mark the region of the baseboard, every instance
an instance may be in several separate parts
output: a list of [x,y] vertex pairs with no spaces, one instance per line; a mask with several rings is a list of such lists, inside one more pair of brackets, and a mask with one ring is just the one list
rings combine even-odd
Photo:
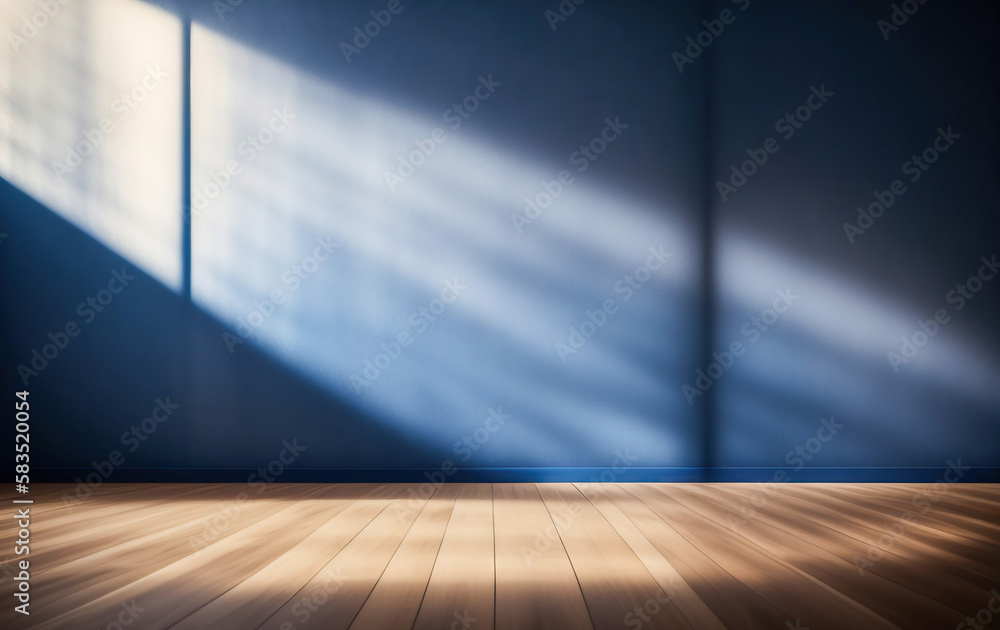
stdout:
[[43,483],[73,483],[82,481],[93,485],[108,482],[145,483],[244,483],[266,481],[301,483],[349,483],[372,482],[380,483],[465,482],[729,482],[734,483],[777,482],[926,483],[942,481],[968,483],[1000,483],[1000,467],[949,468],[945,467],[810,467],[803,468],[735,467],[700,468],[696,467],[625,467],[618,468],[558,467],[512,467],[429,469],[337,469],[295,468],[263,470],[235,468],[155,468],[123,467],[101,472],[92,467],[33,467],[31,481]]

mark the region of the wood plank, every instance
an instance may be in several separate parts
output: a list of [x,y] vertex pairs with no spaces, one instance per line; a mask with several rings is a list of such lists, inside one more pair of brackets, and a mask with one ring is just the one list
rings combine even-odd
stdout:
[[[38,504],[22,504],[17,507],[29,507],[33,518],[32,531],[40,539],[55,548],[63,541],[71,542],[83,532],[96,539],[93,542],[95,549],[107,542],[97,535],[103,534],[107,535],[116,533],[106,527],[107,522],[121,523],[124,531],[116,532],[120,537],[132,530],[132,525],[135,520],[155,518],[155,512],[147,509],[159,505],[166,505],[183,498],[193,499],[198,496],[210,496],[205,489],[194,485],[181,488],[172,487],[157,489],[149,489],[149,493],[131,492],[117,492],[117,487],[127,484],[116,484],[103,490],[100,497],[86,500],[69,509],[63,503]],[[0,534],[0,544],[5,548],[12,547],[14,531],[5,529]]]
[[312,583],[318,573],[389,505],[389,501],[359,499],[327,507],[321,518],[329,517],[327,521],[297,544],[258,571],[173,626],[173,630],[198,630],[225,624],[233,627],[252,628],[260,626],[279,610],[289,606],[287,618],[271,626],[280,627],[284,621],[299,621],[290,615],[292,606],[287,605],[308,583]]
[[909,495],[914,493],[915,488],[919,487],[923,493],[938,498],[937,504],[949,507],[946,511],[950,514],[961,514],[973,519],[987,522],[994,526],[999,527],[996,502],[971,492],[963,492],[963,488],[968,488],[970,484],[952,483],[937,483],[935,484],[864,484],[871,487],[861,489],[871,492],[877,492],[883,489],[889,493],[900,495]]
[[724,630],[725,626],[696,593],[669,561],[664,558],[629,518],[614,502],[614,497],[624,492],[621,488],[604,484],[574,484],[590,501],[612,526],[645,566],[664,592],[674,603],[692,627],[711,630]]
[[142,626],[154,629],[169,627],[255,573],[320,527],[325,521],[326,506],[320,501],[298,502],[207,547],[199,554],[189,555],[161,569],[38,626],[43,629],[72,627],[105,626],[122,603],[134,600],[144,609]]
[[692,627],[635,554],[591,503],[571,484],[538,484],[538,489],[552,517],[576,574],[595,628],[599,629],[628,627],[638,621],[644,628],[688,628]]
[[657,550],[678,572],[727,628],[782,627],[787,619],[787,615],[748,586],[727,572],[672,526],[672,513],[680,508],[663,505],[663,501],[655,500],[660,509],[656,513],[642,500],[628,491],[634,484],[619,484],[618,488],[623,491],[614,494],[614,502],[629,518]]
[[308,623],[327,630],[339,630],[349,627],[366,600],[424,505],[424,500],[417,500],[417,509],[399,512],[390,507],[391,503],[403,500],[408,490],[417,486],[393,486],[385,509],[335,556],[324,568],[260,627],[264,630],[282,630],[294,623],[303,624]]
[[852,493],[849,488],[832,488],[826,493],[823,489],[813,488],[811,484],[800,484],[797,491],[804,496],[823,503],[839,510],[852,507],[860,511],[868,522],[878,526],[899,518],[903,513],[912,512],[915,517],[909,528],[911,532],[934,545],[943,545],[949,551],[975,561],[981,561],[983,552],[996,553],[996,538],[987,533],[982,534],[935,519],[930,511],[923,512],[912,504],[913,491],[904,496],[883,497],[882,501]]
[[[810,516],[811,520],[841,532],[865,545],[885,535],[892,523],[880,514],[873,512],[857,503],[842,501],[827,494],[823,495],[813,495],[805,492],[801,485],[792,486],[785,484],[777,492],[763,494],[769,501]],[[977,586],[990,588],[1000,580],[1000,567],[992,567],[975,559],[957,553],[950,548],[954,536],[943,536],[936,530],[918,528],[907,525],[903,536],[893,537],[894,541],[887,552],[899,557],[902,562],[918,563],[929,557],[941,559],[943,571]],[[734,493],[732,498],[740,497]]]
[[[127,512],[120,514],[97,508],[87,511],[96,518],[76,521],[72,517],[62,525],[61,534],[56,534],[49,528],[41,528],[34,532],[39,543],[32,553],[46,569],[38,574],[49,576],[49,570],[61,571],[74,561],[108,551],[117,556],[126,549],[143,546],[135,543],[151,536],[173,530],[173,536],[178,535],[177,528],[183,526],[185,538],[193,538],[203,518],[210,518],[220,512],[220,504],[232,503],[232,497],[227,497],[228,501],[221,501],[202,491],[155,502],[130,503]],[[256,505],[251,501],[245,506],[248,510]],[[88,544],[84,546],[79,544],[80,539],[88,540]],[[116,525],[112,528],[107,526],[109,522]],[[48,563],[49,557],[57,561]],[[40,522],[45,523],[46,519],[42,517]]]
[[[835,543],[811,538],[794,527],[786,526],[782,520],[763,513],[759,513],[741,527],[738,533],[743,538],[849,599],[901,627],[921,627],[921,623],[946,627],[956,625],[961,619],[957,611],[873,572],[860,576],[850,558],[852,552],[841,548]],[[699,501],[699,507],[706,514],[705,519],[715,519],[723,523],[728,511],[711,502]],[[656,490],[666,497],[668,492],[680,494],[685,491],[672,487],[668,490],[658,486]],[[687,491],[711,494],[703,489],[694,488]],[[716,531],[717,538],[725,540],[727,535]],[[706,546],[710,542],[702,538],[699,543]],[[806,626],[810,620],[803,618]],[[813,614],[822,614],[822,609]]]
[[861,503],[894,518],[905,512],[919,512],[919,522],[923,526],[951,534],[956,534],[979,542],[994,543],[1000,535],[1000,530],[995,522],[973,517],[950,510],[948,504],[926,498],[926,484],[911,484],[907,487],[894,492],[878,488],[869,488],[864,484],[837,484],[830,488],[831,493],[848,496],[850,500]]
[[646,501],[656,512],[660,502],[686,509],[672,511],[673,524],[676,529],[724,569],[784,612],[793,627],[800,619],[805,626],[835,627],[894,628],[893,624],[868,608],[787,561],[785,555],[773,553],[774,547],[770,545],[758,545],[751,536],[731,536],[731,531],[719,525],[721,512],[700,510],[683,500],[680,495],[689,484],[629,487],[629,491]]
[[[851,536],[851,527],[842,519],[834,519],[832,511],[821,503],[803,506],[787,506],[779,498],[773,497],[760,506],[757,518],[768,517],[768,521],[778,528],[805,541],[829,550],[845,561],[860,562],[865,572],[875,573],[926,597],[952,607],[959,611],[976,606],[983,598],[988,599],[988,589],[945,571],[912,570],[933,555],[919,554],[908,558],[892,552],[894,537],[889,537],[888,551],[883,552],[878,546],[878,560],[867,566],[868,550],[876,551],[877,537]],[[698,494],[720,508],[724,508],[725,500],[717,494],[707,493],[704,488],[679,488],[681,492],[690,491]],[[833,519],[837,524],[826,525]],[[905,527],[897,529],[905,534]]]
[[973,496],[983,500],[989,501],[995,505],[997,501],[1000,501],[1000,483],[963,483],[955,485],[955,489],[959,494],[959,496]]
[[494,520],[496,547],[496,630],[520,630],[526,628],[544,628],[554,630],[584,630],[593,626],[573,568],[546,507],[534,484],[495,484],[494,489]]
[[492,628],[494,621],[494,602],[495,584],[492,488],[490,484],[462,484],[416,619],[412,630],[438,630],[457,621],[471,624],[474,618],[476,628]]
[[[212,509],[212,513],[196,512],[198,516],[212,520],[219,528],[218,537],[206,542],[201,539],[204,525],[200,519],[184,518],[185,504],[168,504],[148,512],[154,514],[180,512],[178,524],[164,531],[156,527],[149,533],[94,553],[88,553],[87,545],[79,545],[78,552],[66,557],[80,556],[67,562],[61,562],[53,569],[45,573],[34,591],[41,601],[57,602],[60,613],[85,604],[196,553],[203,541],[207,545],[237,534],[244,529],[300,501],[342,493],[345,489],[334,486],[314,486],[310,488],[299,488],[296,494],[301,499],[259,499],[241,504],[234,504],[231,496],[222,502],[205,502],[202,509]],[[344,499],[337,504],[334,514],[354,499]],[[214,521],[213,515],[223,515],[224,521]],[[238,511],[229,511],[235,507]]]
[[[226,511],[245,484],[106,484],[70,512],[60,499],[74,484],[36,484],[32,490],[32,628],[110,627],[133,601],[143,610],[131,628],[294,628],[303,626],[363,630],[386,628],[491,628],[781,628],[798,619],[803,627],[954,627],[987,604],[1000,577],[1000,485],[952,484],[861,576],[851,560],[904,512],[914,510],[913,498],[934,488],[932,484],[784,484],[771,494],[751,484],[444,484],[427,500],[415,496],[415,486],[397,484],[275,484],[224,519],[198,554],[190,544],[213,518]],[[0,609],[0,627],[27,627],[10,606]],[[17,537],[14,519],[0,523],[0,545]],[[11,585],[9,570],[19,558],[8,557],[0,566],[0,582]],[[740,527],[732,517],[751,505],[752,515]]]
[[[351,630],[367,630],[373,628],[411,628],[416,618],[453,510],[461,484],[441,484],[436,490],[423,508],[351,625]],[[411,498],[389,508],[400,519],[415,508]]]

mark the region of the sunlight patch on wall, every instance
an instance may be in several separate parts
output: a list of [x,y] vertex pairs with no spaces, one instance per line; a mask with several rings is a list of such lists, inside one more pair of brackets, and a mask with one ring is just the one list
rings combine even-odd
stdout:
[[4,3],[0,19],[0,30],[11,35],[11,43],[0,48],[0,175],[172,289],[180,288],[180,205],[181,25],[175,16],[136,0],[108,0],[97,3],[53,3],[59,10],[50,16],[36,3]]
[[192,299],[241,334],[229,343],[235,355],[246,342],[265,348],[327,390],[372,412],[406,434],[433,444],[448,444],[475,430],[490,407],[500,407],[515,418],[477,454],[477,465],[610,465],[616,448],[631,448],[639,465],[694,465],[697,448],[666,458],[697,440],[696,415],[676,389],[664,385],[698,349],[696,291],[699,258],[696,232],[664,207],[589,183],[587,173],[562,188],[545,210],[520,230],[510,215],[524,212],[526,197],[537,197],[561,170],[530,154],[513,155],[447,130],[448,138],[426,153],[401,185],[389,176],[442,125],[396,105],[344,90],[196,25],[192,27],[192,181],[194,197]]

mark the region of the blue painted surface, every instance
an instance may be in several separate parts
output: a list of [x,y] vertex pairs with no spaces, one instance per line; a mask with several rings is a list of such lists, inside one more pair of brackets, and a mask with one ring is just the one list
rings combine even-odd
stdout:
[[[163,67],[184,78],[185,19],[190,19],[190,111],[190,155],[159,126],[120,129],[69,183],[46,180],[67,139],[91,125],[132,76],[100,79],[107,64],[86,42],[106,29],[79,7],[50,28],[64,28],[92,98],[69,89],[43,117],[67,126],[10,127],[4,144],[18,149],[16,161],[0,164],[0,280],[3,290],[0,381],[9,393],[24,386],[18,371],[72,322],[81,330],[30,380],[34,464],[42,478],[71,480],[120,455],[112,480],[239,480],[280,455],[285,440],[305,445],[280,480],[418,481],[452,461],[455,481],[588,481],[611,469],[617,481],[769,481],[788,466],[793,481],[934,481],[949,459],[973,467],[963,480],[995,481],[1000,459],[1000,286],[988,282],[958,310],[948,293],[997,252],[994,200],[997,86],[981,79],[994,71],[997,42],[977,25],[996,23],[996,10],[968,2],[926,7],[903,31],[883,42],[872,9],[849,3],[748,7],[702,57],[678,73],[670,55],[727,3],[631,7],[584,4],[553,32],[537,4],[410,4],[347,64],[341,43],[370,18],[371,6],[248,2],[220,19],[208,3],[137,3],[136,19],[179,36]],[[117,186],[149,177],[146,161],[115,158],[127,138],[144,157],[168,145],[162,175],[182,185],[190,168],[190,203],[207,200],[185,229],[175,226],[183,210],[145,198],[139,219],[127,221]],[[950,125],[963,135],[854,244],[842,226],[902,173],[900,166]],[[772,135],[781,147],[726,201],[704,184],[724,178]],[[914,357],[894,370],[887,357],[942,307],[950,318]],[[808,100],[822,84],[832,93],[788,139],[774,122]],[[15,65],[4,106],[33,121],[27,70]],[[77,308],[123,270],[136,278],[100,313]],[[65,64],[36,54],[51,44],[41,37],[9,63]],[[410,154],[434,146],[399,184],[388,178]],[[166,258],[136,256],[134,244],[156,234],[148,251],[176,251]],[[144,422],[167,397],[180,406],[162,421]],[[606,150],[591,161],[578,149],[603,134]],[[529,218],[525,198],[556,197]],[[473,96],[477,109],[464,119],[453,108]]]

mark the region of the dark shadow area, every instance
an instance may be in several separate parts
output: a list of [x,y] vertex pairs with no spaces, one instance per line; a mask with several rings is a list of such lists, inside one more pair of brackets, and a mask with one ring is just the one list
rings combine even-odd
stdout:
[[[122,468],[230,468],[255,470],[280,457],[285,440],[305,447],[288,469],[298,468],[431,467],[440,465],[421,449],[343,401],[338,401],[287,370],[249,343],[229,352],[221,338],[226,329],[120,257],[6,182],[0,182],[0,220],[9,236],[0,248],[4,302],[2,327],[3,385],[6,392],[30,390],[32,479],[38,481],[64,477],[51,468],[91,468],[91,464],[107,461],[112,451],[119,450],[126,461]],[[42,351],[73,322],[78,331],[57,354],[24,384],[16,369],[20,363],[30,368],[34,350]],[[85,304],[82,316],[76,306],[106,289],[115,271],[135,276],[99,313]],[[161,422],[142,424],[158,407],[158,400],[180,406]],[[219,480],[246,481],[246,471],[215,473]],[[4,443],[13,444],[13,423],[3,426]],[[367,453],[360,453],[357,444],[378,445]],[[140,433],[122,438],[135,425]]]
[[[719,466],[783,466],[787,452],[816,436],[820,417],[833,417],[846,428],[814,454],[809,466],[942,466],[949,460],[995,469],[1000,463],[1000,318],[1000,283],[992,278],[960,306],[954,292],[1000,251],[995,187],[1000,91],[995,80],[1000,50],[995,34],[1000,15],[997,5],[974,2],[923,4],[901,24],[892,23],[893,6],[864,2],[774,3],[755,5],[715,45],[715,181],[731,182],[733,164],[739,166],[770,137],[777,140],[778,150],[725,199],[714,189],[718,256],[716,350],[742,340],[749,350],[715,385]],[[741,329],[770,306],[777,290],[789,289],[800,298],[753,342]],[[920,348],[894,367],[888,353],[903,354],[904,341],[915,336]],[[858,206],[867,209],[881,198],[891,202],[875,219],[859,219]],[[921,345],[921,320],[937,332]],[[903,194],[885,196],[895,179],[905,187]],[[946,309],[947,324],[932,324],[937,309]],[[775,124],[798,110],[794,123]],[[814,90],[831,94],[820,101]]]

